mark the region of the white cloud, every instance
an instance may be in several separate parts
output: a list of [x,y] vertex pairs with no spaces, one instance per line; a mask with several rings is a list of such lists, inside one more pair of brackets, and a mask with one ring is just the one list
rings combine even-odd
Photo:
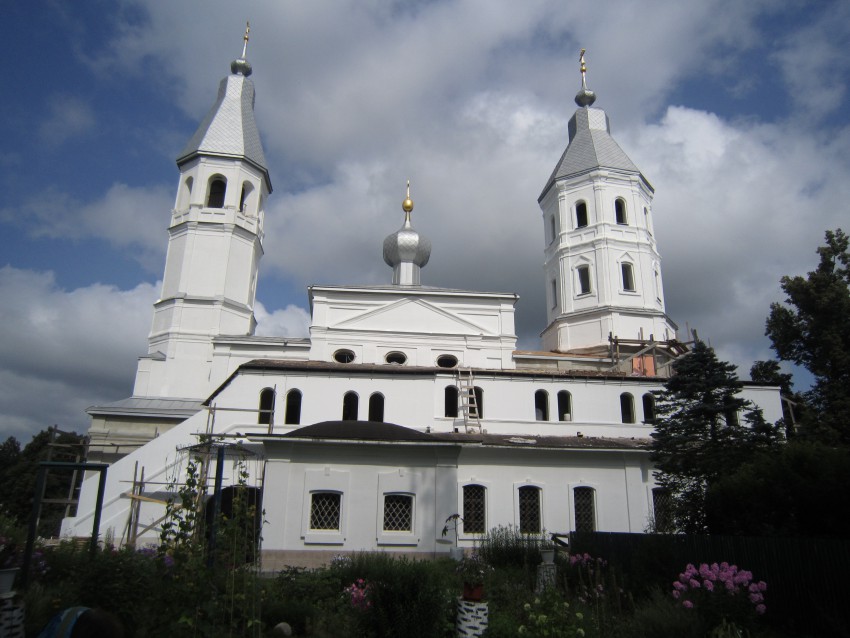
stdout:
[[38,131],[41,141],[51,145],[60,145],[69,139],[89,132],[94,128],[95,118],[91,106],[81,98],[71,95],[59,95],[49,99],[47,118],[41,124]]
[[115,247],[132,249],[131,256],[152,272],[161,273],[167,242],[166,230],[169,220],[169,212],[173,204],[173,195],[166,186],[146,187],[133,187],[116,182],[99,199],[84,203],[66,193],[50,188],[30,198],[19,207],[0,210],[0,220],[22,226],[33,237],[61,238],[73,240],[94,237],[104,240]]
[[269,313],[263,304],[258,301],[255,305],[255,317],[257,321],[256,335],[261,336],[270,336],[300,338],[309,337],[309,330],[310,318],[309,314],[304,308],[291,304],[285,308]]
[[0,269],[0,323],[4,328],[0,348],[0,429],[4,436],[15,435],[28,442],[27,436],[55,423],[64,429],[85,430],[88,425],[84,409],[89,405],[121,398],[129,394],[132,387],[136,358],[146,350],[146,337],[150,326],[152,302],[157,298],[158,286],[143,283],[128,292],[97,284],[72,290],[63,290],[58,287],[52,273],[18,269],[7,266]]

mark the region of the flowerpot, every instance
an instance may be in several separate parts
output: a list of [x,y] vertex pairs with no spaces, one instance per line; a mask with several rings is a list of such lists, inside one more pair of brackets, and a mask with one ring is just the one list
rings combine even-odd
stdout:
[[475,583],[473,584],[465,582],[463,586],[463,592],[462,599],[469,601],[478,602],[482,600],[483,594],[483,583]]
[[544,564],[552,564],[554,561],[555,549],[544,549],[540,551],[542,559]]
[[10,568],[6,569],[0,569],[0,594],[6,594],[12,591],[16,577],[19,571],[19,568]]

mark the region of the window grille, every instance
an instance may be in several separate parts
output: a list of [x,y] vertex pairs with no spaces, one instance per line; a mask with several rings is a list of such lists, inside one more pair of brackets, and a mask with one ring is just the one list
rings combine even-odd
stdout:
[[576,487],[574,491],[575,525],[575,531],[580,532],[593,532],[596,528],[595,522],[594,489],[589,487]]
[[541,532],[540,499],[540,489],[532,486],[519,487],[518,493],[519,501],[519,525],[521,533],[533,534],[537,534]]
[[333,530],[338,531],[340,527],[341,503],[341,494],[328,492],[312,493],[311,505],[310,528],[313,530]]
[[655,530],[656,533],[670,533],[675,532],[672,515],[672,499],[669,491],[664,488],[655,488],[652,490],[653,502],[653,511]]
[[413,497],[408,495],[390,494],[385,496],[384,501],[383,531],[399,531],[412,532],[413,501]]
[[467,485],[463,487],[463,529],[465,533],[484,533],[486,529],[485,498],[485,487],[481,485]]

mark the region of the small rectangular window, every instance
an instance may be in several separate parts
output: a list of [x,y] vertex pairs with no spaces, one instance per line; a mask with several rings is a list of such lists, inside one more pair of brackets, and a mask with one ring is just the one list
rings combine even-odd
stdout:
[[577,270],[579,282],[579,294],[588,294],[591,292],[590,277],[590,271],[589,266],[579,266]]
[[672,513],[672,501],[671,496],[668,490],[664,488],[653,488],[652,492],[653,502],[654,532],[659,533],[673,533],[675,530]]
[[557,308],[558,304],[558,287],[556,279],[551,279],[551,287],[552,307],[553,309]]
[[397,494],[387,494],[384,499],[383,531],[397,531],[412,532],[413,505],[413,497],[409,495]]
[[626,291],[635,291],[633,271],[632,265],[627,263],[622,263],[621,265],[623,288]]
[[310,530],[328,530],[339,531],[340,527],[341,501],[341,497],[340,493],[324,492],[312,493],[311,503],[310,526]]
[[550,242],[555,240],[557,237],[557,230],[556,219],[554,215],[549,218],[550,224]]

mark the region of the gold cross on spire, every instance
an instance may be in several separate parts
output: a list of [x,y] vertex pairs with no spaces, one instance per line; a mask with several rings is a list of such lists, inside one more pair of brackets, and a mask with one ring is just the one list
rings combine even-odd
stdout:
[[583,87],[586,87],[586,75],[587,69],[586,65],[585,56],[586,49],[582,48],[580,51],[579,62],[580,60],[580,71],[582,78],[582,83]]
[[247,47],[249,39],[250,27],[250,22],[246,20],[246,27],[245,32],[243,38],[244,41],[242,54],[241,58],[246,59]]

